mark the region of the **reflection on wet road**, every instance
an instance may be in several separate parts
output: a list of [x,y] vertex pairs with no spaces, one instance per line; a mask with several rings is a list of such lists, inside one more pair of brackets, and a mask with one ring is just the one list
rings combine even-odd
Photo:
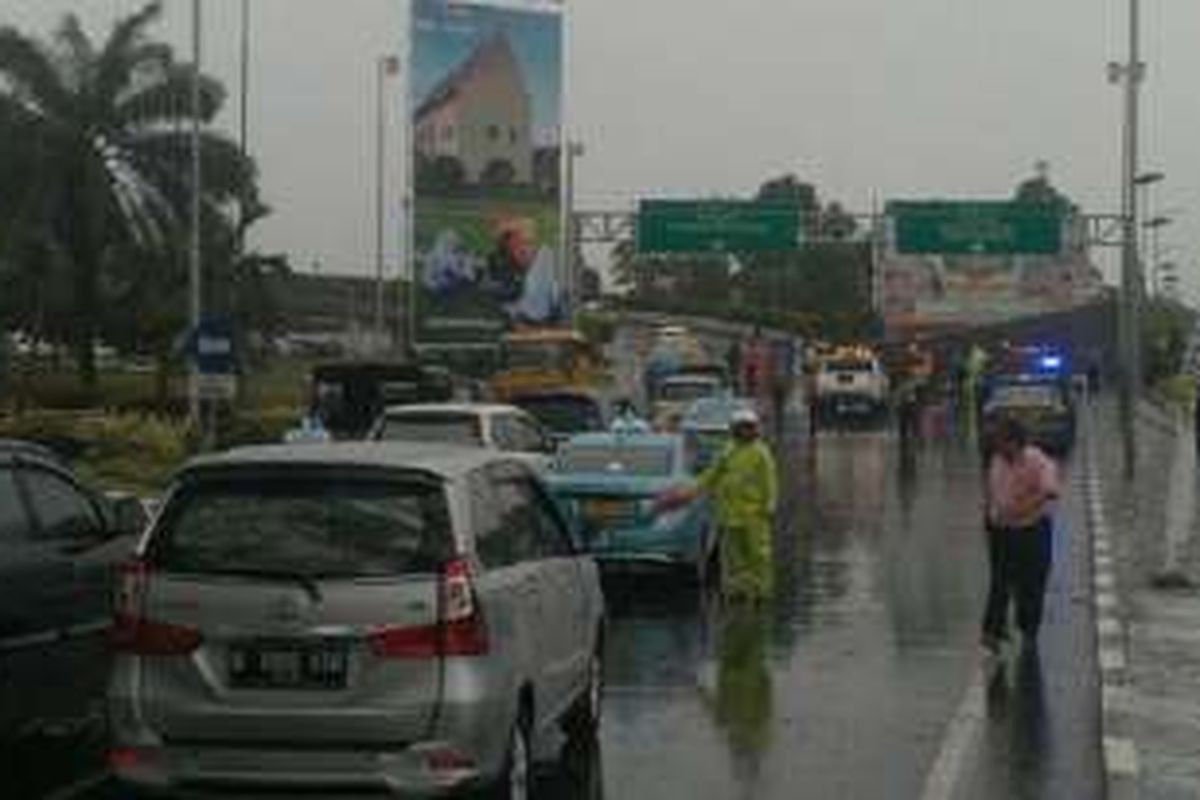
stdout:
[[[984,571],[980,527],[979,456],[969,447],[930,444],[903,454],[887,432],[824,433],[812,447],[800,439],[785,448],[786,500],[776,534],[779,595],[771,606],[758,610],[720,607],[715,601],[645,584],[613,586],[605,725],[602,736],[604,787],[608,798],[750,798],[797,797],[917,798],[966,686],[979,671],[975,645]],[[989,788],[997,773],[982,760],[999,759],[1006,773],[1022,775],[1038,767],[1037,758],[1050,748],[1041,673],[1036,659],[1001,672],[990,687],[988,709],[995,721],[964,768],[963,785]],[[996,735],[1010,738],[1006,749],[997,751]],[[1015,796],[1001,791],[959,796]]]

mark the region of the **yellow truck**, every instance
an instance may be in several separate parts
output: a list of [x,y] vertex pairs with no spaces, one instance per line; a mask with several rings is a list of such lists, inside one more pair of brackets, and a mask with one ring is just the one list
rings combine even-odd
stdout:
[[587,390],[599,385],[603,374],[603,363],[595,348],[579,331],[565,328],[546,328],[515,331],[506,335],[502,343],[499,370],[491,377],[490,386],[493,397],[498,401],[507,402],[517,397],[545,391],[573,388]]

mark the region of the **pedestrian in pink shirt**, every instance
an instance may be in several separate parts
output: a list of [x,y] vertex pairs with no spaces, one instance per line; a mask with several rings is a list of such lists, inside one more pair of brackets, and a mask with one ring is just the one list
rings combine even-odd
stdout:
[[1053,523],[1051,505],[1059,494],[1058,468],[1053,461],[1029,441],[1024,427],[1015,419],[1002,417],[994,433],[993,449],[988,463],[987,486],[987,534],[990,571],[990,585],[983,623],[982,645],[994,655],[1008,638],[1008,620],[1010,600],[1015,604],[1017,626],[1021,633],[1023,647],[1035,648],[1042,618],[1044,596],[1051,565]]

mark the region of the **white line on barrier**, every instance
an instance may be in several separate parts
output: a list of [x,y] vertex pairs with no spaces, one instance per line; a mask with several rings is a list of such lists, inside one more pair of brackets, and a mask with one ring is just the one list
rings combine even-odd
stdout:
[[1123,650],[1116,647],[1102,647],[1099,653],[1099,664],[1102,673],[1106,673],[1123,671],[1126,667],[1126,660]]
[[1132,741],[1126,738],[1104,737],[1103,746],[1107,771],[1111,775],[1126,777],[1137,777],[1139,770],[1137,750]]

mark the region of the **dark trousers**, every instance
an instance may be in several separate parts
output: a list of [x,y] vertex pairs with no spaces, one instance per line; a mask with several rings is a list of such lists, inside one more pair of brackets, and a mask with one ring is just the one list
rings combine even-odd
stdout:
[[988,526],[988,550],[990,569],[990,585],[983,623],[984,635],[1003,638],[1007,632],[1008,608],[1011,600],[1015,603],[1017,627],[1025,636],[1035,637],[1041,624],[1046,586],[1052,560],[1052,522],[1047,516],[1034,525],[1026,528],[1003,528]]

